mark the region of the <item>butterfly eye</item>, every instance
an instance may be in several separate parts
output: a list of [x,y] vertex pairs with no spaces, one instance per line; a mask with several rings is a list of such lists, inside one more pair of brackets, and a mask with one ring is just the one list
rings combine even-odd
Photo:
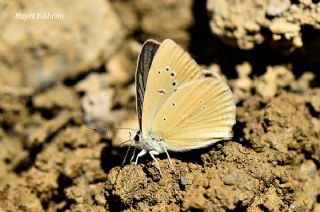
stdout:
[[173,101],[172,106],[175,106],[177,104],[174,102]]
[[160,71],[159,69],[158,74],[161,74],[161,70]]
[[165,121],[168,119],[165,117],[162,119]]
[[176,76],[176,73],[172,71],[170,74],[173,78],[174,77]]
[[134,141],[138,141],[136,142],[140,141],[140,137],[137,133],[134,138]]
[[166,67],[165,70],[168,71],[171,69],[168,67]]

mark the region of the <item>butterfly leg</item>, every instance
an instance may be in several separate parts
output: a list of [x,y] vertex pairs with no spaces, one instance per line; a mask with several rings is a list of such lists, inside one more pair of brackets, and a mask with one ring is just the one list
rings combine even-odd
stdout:
[[144,149],[142,149],[138,154],[136,158],[135,165],[137,165],[139,157],[140,157],[146,154],[148,152]]
[[130,160],[130,164],[133,160],[135,155],[136,149],[135,147],[134,147],[131,159]]
[[159,155],[159,152],[155,151],[156,150],[152,150],[150,151],[149,152],[149,153],[152,158],[155,162],[156,166],[159,171],[159,172],[162,177],[162,173],[157,160],[155,157],[155,155]]
[[167,150],[163,145],[163,147],[164,149],[169,161],[170,167],[172,170],[173,168],[173,167],[171,159]]

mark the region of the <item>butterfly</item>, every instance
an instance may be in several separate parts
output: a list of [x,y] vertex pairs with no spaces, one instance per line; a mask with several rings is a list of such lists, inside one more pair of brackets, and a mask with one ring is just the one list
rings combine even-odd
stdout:
[[231,90],[225,82],[216,74],[207,75],[191,57],[191,56],[172,40],[167,39],[160,43],[154,40],[147,40],[144,44],[138,59],[135,78],[136,86],[136,105],[140,129],[131,137],[134,146],[140,148],[141,150],[136,157],[135,163],[137,164],[140,157],[148,153],[156,163],[157,168],[161,172],[155,156],[161,153],[166,153],[172,167],[172,163],[168,151],[175,151],[179,152],[206,147],[221,140],[226,140],[232,138],[232,127],[236,121],[235,115],[236,109]]

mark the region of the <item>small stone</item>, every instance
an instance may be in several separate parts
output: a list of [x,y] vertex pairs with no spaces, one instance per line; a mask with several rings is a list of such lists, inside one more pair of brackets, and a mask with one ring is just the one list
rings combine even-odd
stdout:
[[181,176],[180,183],[185,186],[186,185],[191,185],[193,180],[190,176],[186,175],[187,176]]

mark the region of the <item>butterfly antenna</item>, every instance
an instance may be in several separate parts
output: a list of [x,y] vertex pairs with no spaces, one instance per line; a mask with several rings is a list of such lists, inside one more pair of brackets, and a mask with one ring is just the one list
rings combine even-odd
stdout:
[[137,131],[136,129],[128,128],[93,128],[87,127],[87,130],[90,131],[97,132],[101,134],[104,134],[110,131],[125,130],[133,131]]
[[[128,140],[127,140],[119,144],[119,147],[124,144],[131,141],[131,139],[130,139]],[[130,146],[131,146],[131,145],[130,144]]]

